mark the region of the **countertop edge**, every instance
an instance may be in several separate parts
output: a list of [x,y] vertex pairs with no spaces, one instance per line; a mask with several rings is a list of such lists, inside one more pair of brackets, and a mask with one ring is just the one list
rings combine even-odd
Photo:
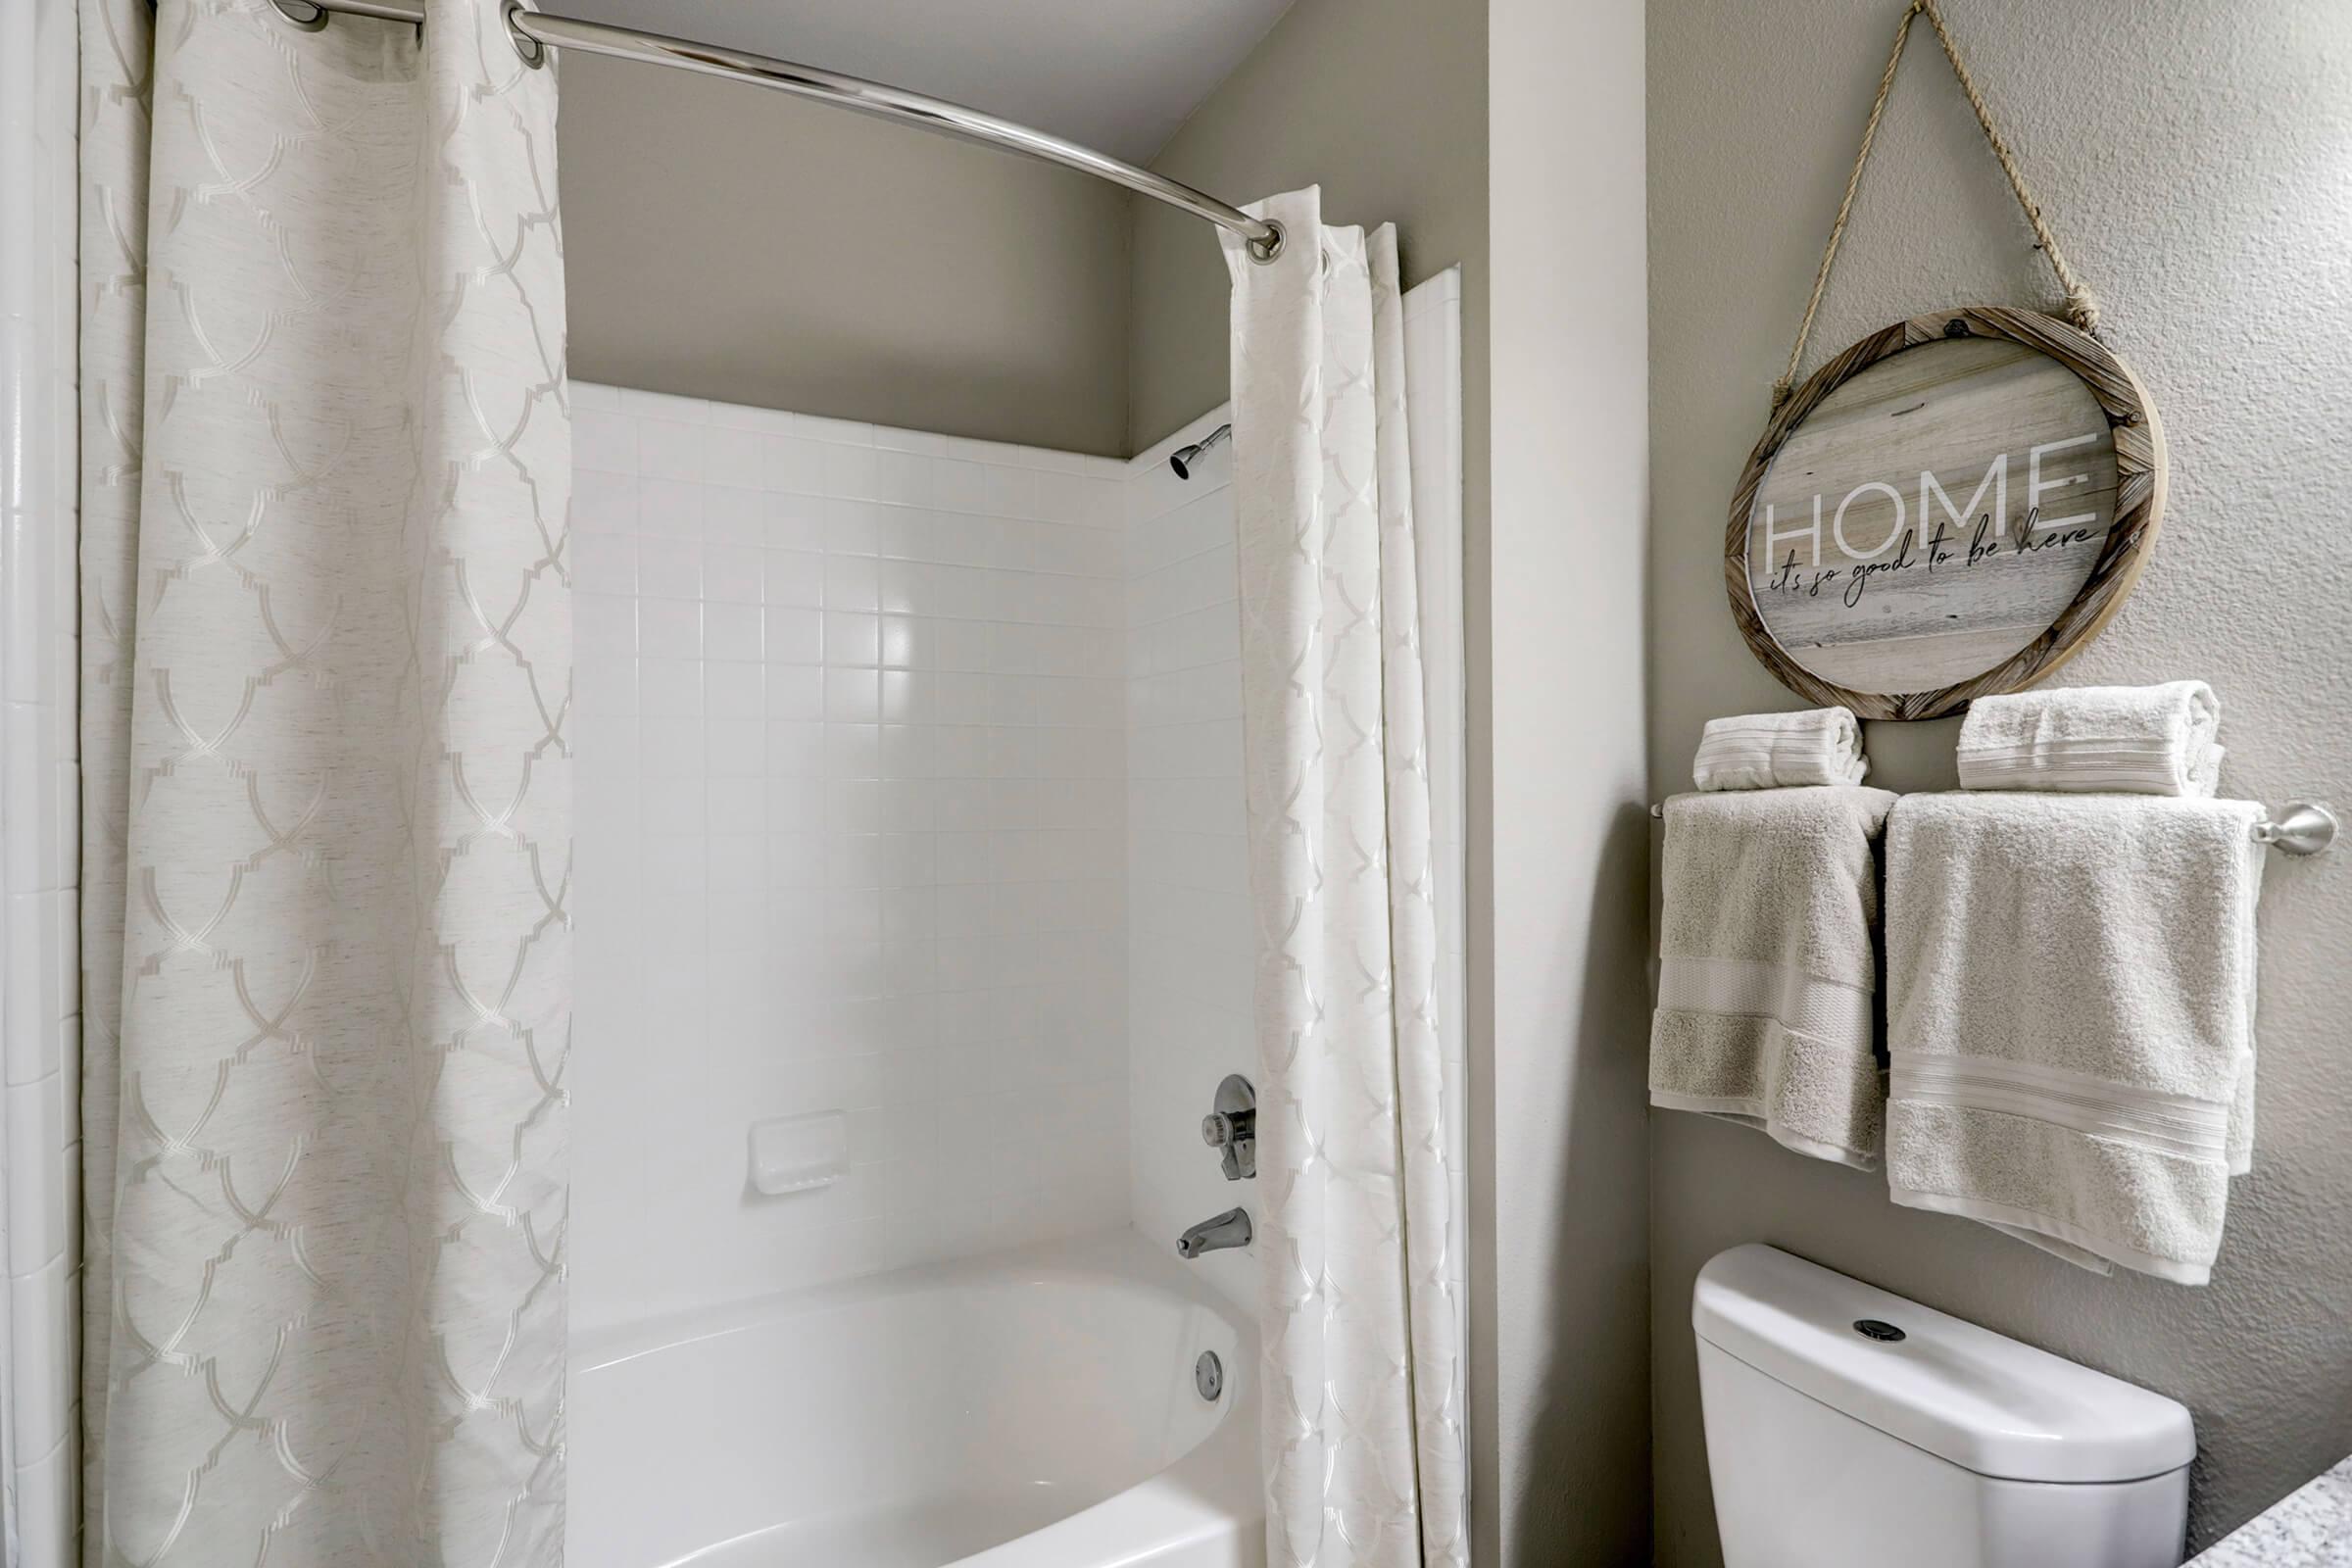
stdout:
[[2285,1496],[2190,1560],[2184,1568],[2352,1568],[2352,1457],[2348,1457]]

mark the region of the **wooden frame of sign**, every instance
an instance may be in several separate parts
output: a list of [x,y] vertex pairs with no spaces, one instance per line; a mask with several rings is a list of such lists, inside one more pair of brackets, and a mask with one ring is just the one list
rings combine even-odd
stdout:
[[1954,712],[1978,696],[2023,689],[2048,676],[2106,624],[2144,566],[2165,500],[2165,442],[2155,411],[2132,371],[2099,341],[2059,319],[2029,311],[1981,306],[1914,318],[1858,340],[1815,372],[1774,416],[1748,461],[1732,501],[1725,542],[1725,578],[1734,615],[1751,651],[1788,687],[1820,705],[1845,705],[1863,717],[1916,719]]

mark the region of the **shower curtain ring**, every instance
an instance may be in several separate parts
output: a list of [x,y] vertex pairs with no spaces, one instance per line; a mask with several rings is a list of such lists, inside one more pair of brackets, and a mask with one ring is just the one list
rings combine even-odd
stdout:
[[273,7],[290,25],[307,32],[317,32],[327,27],[330,15],[326,8],[313,0],[271,0]]
[[535,70],[543,68],[547,60],[547,46],[539,39],[527,33],[517,22],[517,15],[529,11],[521,0],[506,0],[503,16],[512,42],[519,59],[528,67]]
[[1286,235],[1284,227],[1278,220],[1262,220],[1269,232],[1265,237],[1250,239],[1246,242],[1248,252],[1253,263],[1260,265],[1270,264],[1279,258],[1284,250]]

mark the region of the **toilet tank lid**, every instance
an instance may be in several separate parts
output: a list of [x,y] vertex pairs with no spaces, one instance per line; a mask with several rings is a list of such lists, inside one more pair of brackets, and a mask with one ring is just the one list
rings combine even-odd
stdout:
[[[2190,1463],[2196,1449],[2191,1416],[2179,1402],[1764,1246],[1751,1243],[1720,1253],[1699,1272],[1691,1308],[1697,1337],[1802,1394],[1979,1475],[2012,1480],[2077,1483],[2121,1482],[2166,1473]],[[1857,1329],[1857,1323],[1891,1325],[1899,1339],[1880,1329]]]

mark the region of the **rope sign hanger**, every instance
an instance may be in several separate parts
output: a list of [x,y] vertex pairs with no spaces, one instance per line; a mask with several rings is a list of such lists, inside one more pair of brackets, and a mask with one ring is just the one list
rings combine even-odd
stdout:
[[[2128,367],[2095,335],[2099,305],[2066,259],[1939,13],[1937,0],[1911,0],[1902,13],[1785,370],[1773,383],[1772,414],[1733,495],[1724,545],[1724,576],[1734,617],[1753,655],[1793,692],[1875,718],[1927,718],[1957,711],[1978,696],[2030,687],[2054,672],[2112,618],[2148,559],[2165,498],[2165,443],[2153,404]],[[1914,21],[1924,14],[1934,28],[1979,124],[2065,294],[2057,315],[1987,305],[1946,310],[1896,322],[1842,349],[1799,384],[1798,371]]]
[[1786,368],[1773,386],[1772,407],[1777,413],[1792,394],[1800,362],[1855,200],[1857,190],[1898,70],[1913,22],[1923,13],[1928,18],[1987,143],[2065,293],[2063,318],[2084,333],[2096,333],[2099,314],[2098,301],[2066,259],[2019,167],[2013,151],[1993,122],[1987,106],[1941,17],[1936,0],[1912,0],[1901,16],[1844,189]]

